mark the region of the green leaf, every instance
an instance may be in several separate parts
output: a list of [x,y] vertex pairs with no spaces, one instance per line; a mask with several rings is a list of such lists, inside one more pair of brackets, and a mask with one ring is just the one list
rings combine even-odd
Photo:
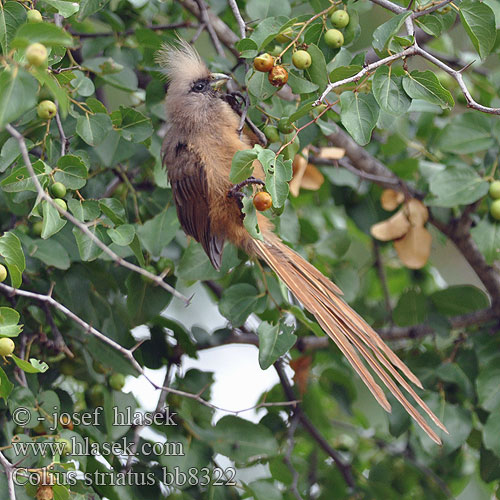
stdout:
[[403,77],[403,87],[406,93],[413,99],[421,99],[440,106],[443,108],[450,108],[454,106],[454,100],[450,92],[442,86],[435,74],[429,70],[422,72],[415,70]]
[[495,139],[493,138],[492,129],[494,122],[487,116],[474,112],[468,112],[457,116],[454,120],[447,124],[438,136],[436,142],[436,147],[442,151],[451,153],[462,154],[469,154],[486,150],[495,144]]
[[288,196],[289,188],[288,182],[291,180],[293,171],[291,159],[285,161],[283,155],[276,156],[275,153],[269,150],[263,150],[259,155],[259,159],[265,171],[265,181],[266,189],[270,194],[272,198],[274,207],[279,208],[283,206]]
[[246,4],[246,11],[250,19],[263,19],[275,16],[289,16],[291,12],[291,7],[288,0],[249,0]]
[[491,450],[495,453],[497,457],[500,457],[500,441],[498,438],[500,434],[500,419],[497,412],[494,412],[489,415],[485,425],[483,429],[483,441],[486,448]]
[[80,157],[73,155],[65,155],[58,160],[57,165],[57,169],[55,172],[54,177],[56,182],[62,182],[68,189],[80,189],[84,187],[87,180],[88,170],[86,165]]
[[11,383],[6,374],[4,370],[0,366],[0,398],[4,399],[5,403],[7,403],[7,399],[12,391],[15,385]]
[[[21,155],[21,152],[18,141],[13,137],[10,137],[3,145],[1,149],[0,156],[0,173],[4,172],[4,171],[16,161],[18,160]],[[26,144],[28,151],[33,147],[33,143],[29,140],[25,139]]]
[[236,43],[236,47],[240,53],[241,58],[255,58],[258,54],[258,47],[257,43],[253,40],[249,38],[245,38]]
[[0,255],[4,258],[9,271],[12,286],[15,288],[19,288],[22,283],[22,274],[26,267],[24,255],[19,238],[11,232],[5,232],[0,238]]
[[56,0],[44,0],[44,4],[45,3],[55,8],[58,12],[60,14],[65,18],[67,18],[78,12],[80,7],[78,3],[74,1],[68,0],[70,1]]
[[259,336],[259,362],[261,369],[265,370],[271,366],[275,361],[286,353],[295,343],[298,337],[292,333],[294,327],[282,324],[272,325],[267,322],[262,322],[259,326],[257,332]]
[[457,285],[451,286],[445,289],[437,291],[430,295],[431,300],[441,314],[448,316],[460,315],[469,313],[481,309],[489,307],[489,301],[487,295],[479,289],[471,285]]
[[318,85],[318,92],[322,92],[328,84],[328,74],[326,66],[325,56],[319,47],[313,44],[310,44],[307,50],[311,57],[312,62],[310,67],[304,70],[304,74],[306,74],[312,82]]
[[250,75],[247,79],[247,87],[250,94],[254,96],[257,100],[262,101],[266,100],[278,91],[278,88],[270,84],[268,80],[268,74],[266,73],[250,70],[249,75]]
[[30,44],[38,42],[46,46],[60,46],[69,47],[73,46],[73,41],[72,37],[68,32],[54,24],[42,22],[43,23],[28,23],[21,26],[17,31],[14,39],[12,42],[12,46],[16,48],[27,48]]
[[425,201],[431,205],[445,207],[452,207],[460,205],[466,205],[475,202],[485,195],[489,189],[489,183],[481,178],[471,167],[452,167],[435,174],[430,178],[429,184],[431,193],[436,197]]
[[7,124],[22,116],[25,112],[35,107],[37,103],[37,96],[38,86],[37,82],[28,72],[21,68],[16,66],[12,66],[0,72],[0,131]]
[[135,235],[135,229],[133,225],[129,224],[123,224],[115,229],[111,228],[107,230],[107,233],[115,244],[121,246],[127,246],[131,244],[134,239]]
[[151,136],[153,132],[152,124],[150,119],[138,111],[132,108],[127,108],[120,105],[121,123],[118,129],[121,133],[123,138],[129,141],[136,143],[142,142]]
[[495,356],[487,365],[482,367],[476,381],[477,393],[479,405],[484,409],[498,415],[498,410],[500,407],[500,377],[499,358]]
[[100,57],[92,59],[85,60],[83,66],[94,72],[110,85],[119,89],[130,92],[136,91],[138,83],[137,77],[133,69],[127,66],[124,66],[109,57]]
[[197,281],[215,279],[219,279],[227,274],[230,269],[236,266],[240,263],[236,247],[230,244],[225,244],[221,268],[218,272],[211,264],[201,245],[193,241],[184,252],[180,262],[176,270],[176,275],[181,279],[188,281]]
[[152,219],[148,220],[145,224],[137,227],[137,233],[142,246],[153,256],[160,256],[162,251],[174,238],[179,228],[179,224],[175,208],[171,207],[157,215]]
[[228,415],[221,418],[212,431],[205,431],[204,435],[208,437],[207,441],[213,447],[214,451],[230,458],[238,462],[245,462],[257,458],[264,459],[277,454],[279,450],[277,442],[269,429],[262,424],[256,424],[232,415]]
[[314,333],[316,336],[321,337],[325,336],[325,334],[319,325],[315,321],[311,321],[307,316],[303,310],[297,306],[293,306],[288,309],[299,321],[301,323]]
[[145,266],[145,260],[142,251],[141,245],[136,233],[134,237],[133,241],[131,242],[130,247],[134,254],[140,266],[143,267]]
[[298,94],[307,94],[316,91],[318,88],[318,84],[310,82],[310,81],[303,78],[293,71],[289,71],[288,84],[292,90],[293,93]]
[[306,115],[311,111],[315,109],[314,104],[315,100],[313,99],[308,102],[302,103],[300,104],[302,104],[294,113],[290,115],[289,119],[290,123],[292,123],[296,121],[301,118],[301,117]]
[[253,203],[253,196],[251,195],[249,196],[245,196],[242,200],[243,207],[242,212],[244,215],[243,223],[245,228],[252,237],[256,239],[263,240],[263,237],[258,224],[257,213],[256,209]]
[[67,90],[63,88],[56,77],[53,73],[48,73],[45,68],[32,68],[31,70],[32,74],[36,77],[41,86],[45,85],[50,91],[54,98],[57,102],[62,115],[65,117],[69,110],[69,100]]
[[373,95],[369,94],[361,94],[357,92],[346,91],[342,93],[340,98],[341,106],[341,121],[348,132],[358,144],[365,145],[370,141],[372,132],[376,125],[379,113],[379,107]]
[[400,14],[396,15],[389,20],[383,24],[377,27],[373,34],[373,40],[372,45],[375,49],[379,51],[383,51],[387,48],[392,37],[397,34],[403,25],[405,21],[412,13],[411,11],[407,11]]
[[259,299],[257,289],[252,285],[245,283],[239,283],[231,286],[224,291],[219,303],[219,309],[222,315],[226,317],[235,326],[241,326],[246,320],[250,314],[254,312]]
[[419,18],[415,20],[418,26],[426,33],[436,37],[440,36],[444,28],[443,23],[441,19],[441,15],[432,14],[426,15]]
[[425,322],[427,315],[428,306],[426,296],[416,289],[410,289],[401,295],[395,308],[393,314],[393,318],[396,324],[400,326],[410,326]]
[[374,76],[372,88],[374,96],[381,109],[394,115],[400,115],[406,113],[412,102],[404,91],[402,84],[402,78],[393,74],[393,67],[382,66],[377,69]]
[[345,66],[341,66],[336,68],[331,71],[329,77],[331,82],[335,82],[349,78],[357,74],[362,70],[362,66],[358,65],[349,65]]
[[74,71],[74,78],[70,82],[71,87],[75,89],[78,94],[84,97],[88,97],[94,94],[95,90],[95,86],[91,79],[86,76],[83,72],[79,71]]
[[[74,236],[79,250],[80,258],[84,261],[91,261],[96,259],[102,253],[102,249],[92,240],[88,236],[81,232],[79,228],[75,226],[72,230]],[[88,228],[94,236],[98,237],[102,241],[104,241],[104,233],[103,228],[96,225],[94,225]]]
[[45,201],[42,203],[43,209],[43,223],[41,237],[43,239],[51,238],[50,237],[58,232],[66,225],[67,221],[61,217],[58,211],[51,203]]
[[[87,221],[93,221],[101,214],[100,205],[105,199],[99,201],[99,203],[93,200],[87,200],[83,201],[73,198],[69,198],[68,203],[68,207],[71,212],[78,220],[82,222]],[[117,199],[116,202],[120,203]],[[122,221],[118,223],[125,222]]]
[[229,178],[231,182],[236,184],[245,180],[251,176],[253,172],[253,162],[257,159],[258,153],[258,149],[253,149],[249,150],[243,150],[237,151],[233,157],[231,165],[230,177]]
[[102,211],[113,223],[117,225],[124,224],[127,220],[126,214],[125,210],[121,201],[115,198],[104,198],[99,201],[99,207]]
[[[126,283],[127,289],[127,308],[134,325],[142,324],[150,320],[161,313],[171,301],[173,295],[158,286],[152,286],[148,282],[136,273],[129,273]],[[170,281],[169,285],[174,285],[175,282]]]
[[70,259],[67,251],[62,244],[52,238],[47,240],[40,240],[42,239],[32,240],[27,246],[27,250],[30,256],[39,260],[48,266],[51,266],[59,269],[66,270],[70,267]]
[[7,307],[0,307],[0,336],[5,337],[17,337],[21,333],[22,329],[22,325],[18,325],[20,317],[19,313],[15,310],[11,308]]
[[283,16],[279,17],[269,17],[256,24],[254,29],[250,37],[257,45],[260,51],[264,50],[268,44],[272,42],[275,36],[287,26],[291,25],[297,19],[289,19],[286,17]]
[[494,47],[497,34],[495,22],[495,15],[492,9],[486,3],[470,0],[464,0],[459,7],[460,17],[462,24],[473,44],[481,59],[485,59]]
[[19,358],[13,354],[11,356],[17,366],[22,370],[27,373],[43,373],[48,370],[49,366],[45,362],[41,362],[35,358],[31,358],[29,363],[24,360]]
[[80,0],[80,11],[78,17],[78,21],[81,22],[87,17],[97,12],[102,9],[108,4],[110,0]]
[[0,2],[0,46],[4,56],[8,53],[8,49],[18,27],[26,22],[26,10],[21,3],[12,1],[10,2]]
[[471,229],[471,234],[480,251],[483,255],[488,265],[493,265],[495,260],[500,260],[500,224],[491,222],[490,218],[487,214],[475,227]]
[[97,146],[104,140],[112,129],[112,123],[110,117],[105,114],[99,113],[97,114],[87,114],[84,116],[79,116],[76,125],[76,132],[89,146]]
[[[14,169],[11,174],[4,178],[0,184],[5,192],[19,192],[28,191],[37,192],[36,187],[29,173],[27,168],[23,166]],[[46,170],[46,166],[44,162],[38,159],[32,166],[36,176],[43,187],[48,181],[48,174]]]

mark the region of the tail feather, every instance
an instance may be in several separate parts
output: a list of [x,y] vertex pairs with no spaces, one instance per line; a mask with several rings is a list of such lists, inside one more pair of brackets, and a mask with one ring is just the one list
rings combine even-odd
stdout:
[[422,388],[420,381],[385,343],[372,328],[339,297],[340,289],[309,263],[273,235],[269,235],[266,242],[254,240],[254,247],[257,255],[265,261],[303,304],[306,309],[314,315],[319,324],[337,345],[379,403],[386,411],[391,412],[391,407],[384,393],[361,360],[358,353],[389,390],[434,442],[441,444],[441,440],[422,416],[405,397],[395,382],[396,381],[409,393],[418,405],[441,430],[448,432],[444,426],[420,397],[415,392],[406,379]]

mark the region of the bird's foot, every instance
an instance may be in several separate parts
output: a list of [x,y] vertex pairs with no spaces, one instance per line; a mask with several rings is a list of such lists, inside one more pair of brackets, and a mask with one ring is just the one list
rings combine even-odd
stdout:
[[239,183],[234,185],[229,191],[228,196],[236,199],[241,200],[244,196],[242,192],[241,193],[242,188],[250,184],[265,185],[264,181],[257,179],[252,176],[243,181]]

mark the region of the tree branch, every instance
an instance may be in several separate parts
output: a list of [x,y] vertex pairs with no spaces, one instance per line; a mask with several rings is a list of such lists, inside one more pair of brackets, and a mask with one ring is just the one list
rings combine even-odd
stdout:
[[[231,52],[234,56],[239,57],[239,53],[234,46],[239,40],[238,36],[216,15],[208,9],[207,14],[209,22],[218,38]],[[202,22],[202,15],[199,6],[195,0],[177,0],[182,6],[193,14],[196,18]]]
[[228,0],[229,5],[233,13],[239,27],[240,32],[240,36],[242,39],[245,38],[246,34],[246,26],[244,21],[239,10],[236,0]]
[[260,403],[251,407],[238,410],[230,410],[219,407],[202,398],[203,391],[198,394],[190,393],[166,386],[159,385],[149,378],[145,370],[137,361],[133,355],[139,344],[129,349],[124,347],[108,337],[81,318],[65,306],[56,300],[50,294],[41,294],[11,287],[0,282],[0,291],[9,296],[22,296],[50,306],[58,310],[82,328],[86,334],[90,334],[120,353],[140,375],[144,376],[147,381],[156,389],[175,394],[192,399],[210,408],[230,413],[237,414],[264,407],[277,406],[286,406],[295,404],[295,401],[282,402]]
[[224,50],[218,37],[217,33],[212,25],[211,20],[208,14],[208,9],[206,4],[204,0],[195,0],[199,8],[200,16],[201,21],[204,25],[209,34],[213,44],[220,58],[225,56]]
[[24,138],[22,134],[9,124],[4,127],[17,141],[19,145],[25,165],[36,188],[39,198],[51,204],[56,210],[73,224],[116,263],[137,273],[147,277],[155,283],[187,304],[189,304],[189,299],[181,294],[167,283],[160,277],[151,273],[144,269],[129,262],[118,255],[114,252],[93,233],[89,230],[87,226],[81,222],[66,210],[62,209],[44,190],[40,182],[33,169]]
[[[490,294],[494,311],[500,307],[500,275],[493,267],[488,265],[471,236],[470,231],[471,220],[469,215],[466,220],[454,221],[450,224],[444,224],[431,216],[430,222],[454,243],[474,270]],[[335,146],[344,148],[346,156],[357,169],[364,172],[382,179],[391,179],[399,183],[399,189],[421,198],[421,194],[412,189],[383,164],[355,142],[347,133],[339,128],[335,133],[328,136],[329,141]],[[378,184],[387,187],[387,183],[374,180]],[[393,186],[394,190],[398,188]]]
[[[345,463],[339,454],[330,445],[308,418],[303,411],[300,405],[296,403],[293,408],[292,413],[296,414],[302,425],[328,456],[330,456],[334,461],[344,479],[344,480],[349,487],[354,488],[356,485],[352,473],[351,465]],[[274,366],[278,375],[286,397],[291,401],[295,401],[296,399],[292,388],[283,368],[281,360],[274,362]]]
[[14,470],[14,465],[10,463],[10,461],[6,458],[2,452],[0,452],[0,464],[4,469],[5,473],[7,477],[8,492],[9,496],[9,500],[16,500],[15,486],[13,478]]

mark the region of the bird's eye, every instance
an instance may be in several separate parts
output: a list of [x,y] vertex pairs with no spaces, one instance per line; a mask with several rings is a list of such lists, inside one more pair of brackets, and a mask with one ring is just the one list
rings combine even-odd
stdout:
[[198,82],[193,86],[193,90],[196,92],[202,92],[205,88],[206,86],[204,82]]

